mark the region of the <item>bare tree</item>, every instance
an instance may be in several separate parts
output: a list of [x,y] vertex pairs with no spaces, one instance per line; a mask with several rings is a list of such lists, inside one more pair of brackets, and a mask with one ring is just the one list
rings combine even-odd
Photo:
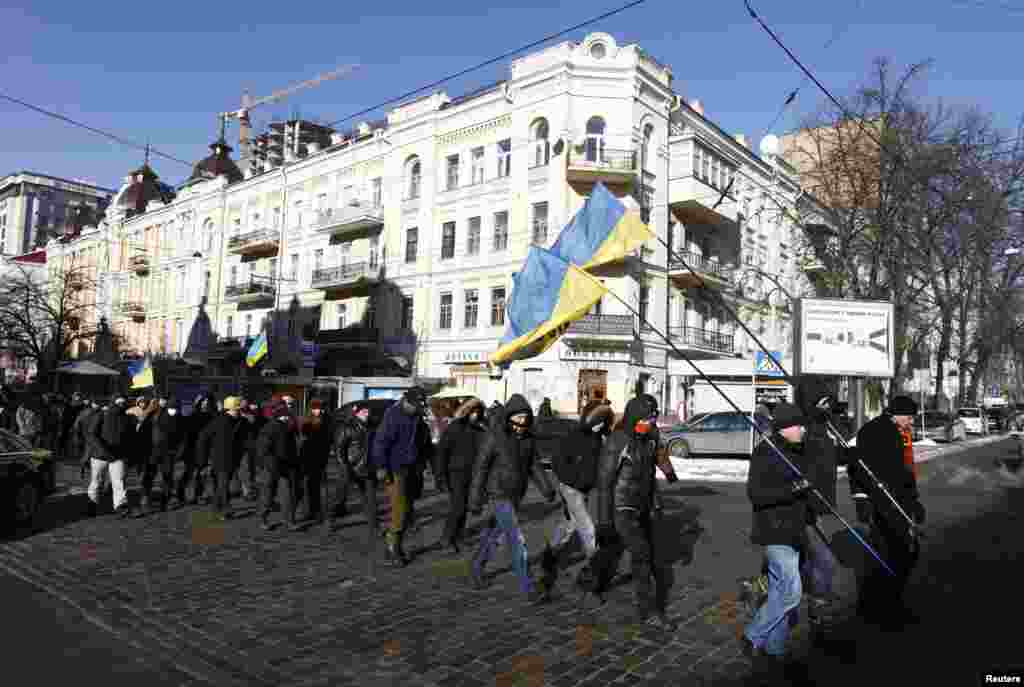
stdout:
[[96,303],[97,286],[92,269],[69,258],[64,265],[48,265],[38,268],[12,265],[0,284],[0,340],[14,355],[34,362],[37,369],[37,381],[47,385],[55,368],[78,348],[79,344],[93,341],[98,330],[99,312]]

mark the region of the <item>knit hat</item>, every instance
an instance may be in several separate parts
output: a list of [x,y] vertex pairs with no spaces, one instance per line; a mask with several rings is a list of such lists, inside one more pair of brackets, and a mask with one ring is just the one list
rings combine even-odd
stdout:
[[908,396],[900,395],[892,398],[886,411],[889,415],[912,416],[917,414],[919,409],[917,404],[913,399]]
[[234,410],[239,410],[241,406],[241,399],[236,396],[229,396],[224,399],[223,406],[224,411]]
[[772,419],[772,430],[779,431],[788,427],[803,425],[806,426],[808,420],[797,405],[784,402],[780,402],[775,407]]

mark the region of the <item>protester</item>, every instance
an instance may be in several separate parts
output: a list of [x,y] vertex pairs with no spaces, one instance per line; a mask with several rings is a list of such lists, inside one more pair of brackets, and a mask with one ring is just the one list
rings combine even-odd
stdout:
[[250,423],[249,438],[247,442],[244,455],[245,469],[235,468],[241,487],[243,499],[247,501],[258,501],[258,483],[257,478],[260,468],[260,458],[258,444],[258,435],[268,420],[260,411],[259,405],[255,402],[249,402],[243,409],[242,417]]
[[230,519],[232,515],[230,508],[230,483],[233,469],[240,461],[246,446],[251,425],[240,417],[241,399],[235,396],[228,396],[223,403],[223,412],[210,420],[200,433],[196,445],[197,459],[212,469],[214,493],[214,506],[216,511],[226,519]]
[[307,506],[306,520],[318,520],[321,525],[327,525],[326,501],[322,491],[326,484],[326,472],[332,441],[331,417],[324,414],[323,402],[319,399],[312,399],[309,414],[303,418],[301,425],[302,440],[299,456],[303,474],[304,489]]
[[295,517],[298,498],[297,489],[300,476],[297,437],[292,427],[291,418],[287,405],[282,402],[274,402],[269,412],[272,419],[265,424],[259,436],[260,455],[266,470],[267,476],[261,520],[261,525],[264,530],[271,530],[269,519],[277,494],[279,482],[283,479],[286,483],[285,498],[282,509],[285,520],[292,531],[297,531],[298,527]]
[[198,395],[193,403],[191,415],[187,416],[185,424],[185,445],[183,450],[184,470],[177,484],[176,497],[179,504],[184,505],[186,501],[186,490],[189,485],[193,483],[193,492],[189,503],[196,504],[203,498],[207,476],[205,459],[199,456],[196,451],[196,443],[201,432],[214,416],[215,401],[211,396]]
[[371,466],[369,458],[370,445],[369,422],[369,406],[357,402],[351,408],[351,413],[345,417],[340,418],[336,431],[333,449],[339,463],[340,473],[336,506],[332,514],[335,518],[345,518],[348,513],[347,502],[350,485],[354,484],[361,494],[363,509],[368,522],[367,550],[374,546],[377,538],[377,508],[376,501],[377,479],[376,470]]
[[780,679],[792,619],[801,602],[802,588],[799,564],[801,551],[806,550],[807,498],[812,488],[811,483],[802,478],[794,482],[792,472],[775,450],[779,450],[796,469],[805,475],[810,457],[806,455],[803,444],[808,420],[796,405],[780,402],[774,410],[771,437],[757,446],[751,458],[747,484],[747,491],[753,507],[752,543],[762,546],[769,573],[767,596],[741,637],[742,648],[748,657],[764,662],[763,668],[775,679]]
[[174,489],[174,471],[176,462],[182,457],[186,442],[186,418],[181,415],[179,403],[174,399],[161,398],[159,410],[152,422],[151,440],[152,446],[142,481],[142,510],[149,513],[152,506],[152,488],[158,471],[162,479],[159,509],[166,512],[170,497]]
[[122,396],[118,396],[107,410],[101,414],[95,424],[91,435],[96,448],[94,456],[91,461],[92,473],[88,493],[93,513],[97,512],[100,494],[100,482],[108,475],[113,489],[113,503],[115,512],[126,518],[130,511],[124,482],[125,460],[134,444],[133,440],[135,431],[132,418],[126,414],[126,399]]
[[[596,580],[594,591],[602,592],[617,567],[619,558],[624,550],[630,551],[634,586],[634,614],[637,621],[664,630],[673,630],[676,624],[667,617],[668,572],[656,555],[652,519],[657,489],[655,471],[658,464],[658,437],[656,421],[660,411],[656,399],[648,394],[639,394],[626,404],[620,429],[614,430],[605,442],[598,465],[596,486],[598,523],[597,536],[600,548],[591,561]],[[653,598],[651,592],[651,577],[655,583]]]
[[72,434],[72,430],[79,414],[87,407],[85,400],[82,394],[76,391],[72,394],[70,402],[66,407],[61,417],[61,428],[58,443],[58,449],[63,455],[72,460],[79,458],[78,451],[73,440]]
[[44,413],[41,399],[37,396],[27,394],[15,413],[18,434],[34,448],[40,448],[44,437]]
[[555,499],[555,491],[548,483],[536,456],[536,443],[530,432],[534,419],[530,405],[521,394],[513,394],[506,405],[502,426],[489,434],[480,451],[475,467],[471,501],[474,514],[480,514],[486,502],[489,506],[487,524],[481,533],[479,548],[472,561],[471,580],[475,589],[483,589],[486,585],[484,571],[503,534],[512,554],[512,567],[519,581],[520,589],[534,603],[547,600],[544,594],[537,589],[529,574],[527,545],[519,524],[519,506],[527,490],[529,480],[533,480],[537,487],[549,502]]
[[384,469],[388,473],[385,481],[391,505],[391,525],[387,534],[387,554],[391,564],[404,567],[409,561],[403,547],[403,540],[415,516],[415,503],[422,491],[424,467],[433,459],[433,447],[429,427],[423,418],[426,406],[426,394],[420,387],[413,387],[406,391],[401,400],[388,408],[375,437],[371,453],[375,465]]
[[488,429],[484,421],[484,406],[479,398],[469,398],[456,409],[452,420],[441,436],[436,449],[436,479],[439,490],[449,492],[449,508],[442,536],[436,547],[456,554],[460,552],[459,542],[465,528],[470,488],[472,481],[474,463],[486,438]]
[[[851,463],[848,469],[851,492],[857,506],[858,521],[871,527],[870,543],[895,574],[891,574],[873,562],[860,572],[858,583],[858,612],[864,620],[891,629],[899,629],[914,619],[914,614],[904,605],[903,594],[909,577],[917,561],[919,553],[915,534],[910,525],[893,504],[874,487],[870,478],[857,463]],[[860,458],[916,525],[922,525],[927,514],[921,502],[913,469],[907,465],[906,453],[913,453],[908,447],[914,417],[918,411],[917,404],[908,396],[895,396],[883,414],[864,425],[857,434],[857,447]]]

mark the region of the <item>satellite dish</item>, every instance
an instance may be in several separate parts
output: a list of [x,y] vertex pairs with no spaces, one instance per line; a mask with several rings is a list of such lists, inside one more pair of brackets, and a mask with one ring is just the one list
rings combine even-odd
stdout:
[[763,137],[760,143],[760,152],[763,157],[772,157],[778,155],[779,147],[779,141],[778,137],[772,134],[768,134]]

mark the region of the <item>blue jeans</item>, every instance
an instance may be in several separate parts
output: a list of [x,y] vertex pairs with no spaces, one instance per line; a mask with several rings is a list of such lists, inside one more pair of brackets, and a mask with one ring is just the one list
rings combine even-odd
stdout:
[[763,649],[768,655],[779,656],[784,655],[786,642],[791,628],[790,615],[798,610],[801,600],[802,589],[799,565],[799,552],[791,546],[779,545],[764,546],[764,553],[768,568],[768,593],[766,601],[760,608],[751,622],[744,630],[744,634],[755,647]]
[[481,533],[479,549],[472,562],[474,573],[482,574],[484,568],[493,555],[503,535],[511,550],[513,571],[519,579],[521,591],[528,593],[534,588],[529,574],[528,563],[528,554],[525,539],[520,529],[515,506],[508,500],[498,500],[492,503],[493,516],[490,522],[493,526],[485,528]]
[[809,593],[818,596],[827,596],[832,593],[835,573],[837,562],[831,550],[821,539],[817,533],[808,528],[807,541],[804,558],[803,571],[809,583]]

